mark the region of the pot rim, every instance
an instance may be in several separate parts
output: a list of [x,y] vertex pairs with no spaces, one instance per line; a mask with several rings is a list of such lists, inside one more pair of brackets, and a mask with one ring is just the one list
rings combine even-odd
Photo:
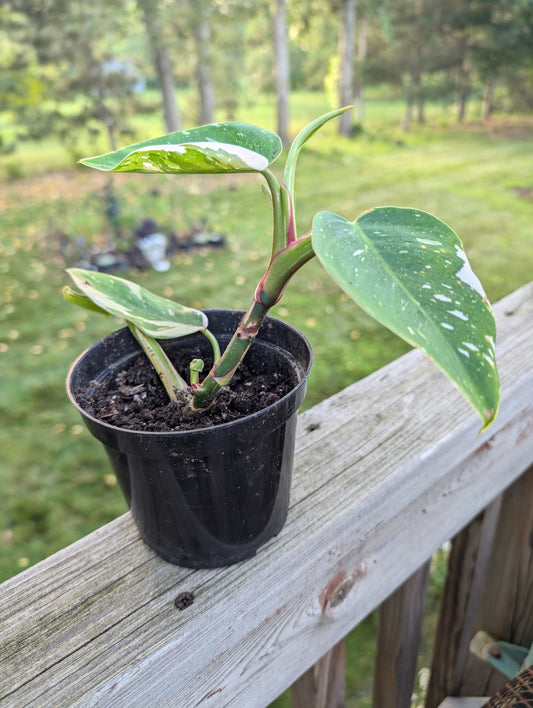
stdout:
[[[83,409],[77,401],[72,390],[72,375],[80,362],[92,349],[96,347],[107,337],[127,329],[126,327],[115,330],[94,343],[82,352],[74,361],[68,371],[66,382],[66,391],[71,403],[82,416],[96,424],[111,431],[118,431],[122,435],[141,436],[172,436],[176,437],[185,436],[205,435],[209,431],[221,431],[233,429],[277,407],[283,406],[289,397],[294,396],[307,382],[313,363],[313,351],[310,343],[305,335],[292,325],[274,317],[266,316],[263,326],[268,322],[280,324],[291,331],[302,340],[308,353],[308,363],[306,367],[302,367],[302,377],[293,388],[281,398],[269,405],[257,411],[226,423],[222,423],[189,430],[160,431],[131,429],[113,425],[95,416]],[[224,312],[233,313],[242,315],[245,311],[221,308],[203,310],[206,314]],[[252,346],[257,342],[261,342],[268,347],[270,343],[264,340],[256,339]],[[272,344],[283,350],[282,346]]]

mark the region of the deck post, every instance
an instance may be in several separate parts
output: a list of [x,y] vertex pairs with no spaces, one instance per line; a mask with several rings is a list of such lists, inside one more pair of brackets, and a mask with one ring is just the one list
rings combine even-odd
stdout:
[[379,612],[379,623],[373,695],[373,708],[409,708],[411,704],[414,684],[416,676],[417,660],[428,588],[430,561],[427,561],[396,590],[381,606]]
[[345,704],[345,642],[343,638],[313,666],[307,671],[293,684],[291,689],[292,697],[292,708],[344,708]]
[[[475,630],[483,629],[496,639],[529,647],[533,641],[533,481],[533,466],[504,493],[487,573],[485,579]],[[507,683],[507,679],[488,664],[470,654],[464,666],[461,681],[460,695],[493,695]]]
[[469,643],[474,635],[476,618],[501,504],[501,494],[453,539],[434,646],[429,686],[424,708],[437,708],[447,696],[457,696],[460,689],[464,667],[468,657]]

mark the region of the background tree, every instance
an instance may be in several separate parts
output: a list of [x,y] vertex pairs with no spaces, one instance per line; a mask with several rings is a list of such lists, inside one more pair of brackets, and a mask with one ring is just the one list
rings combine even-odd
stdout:
[[189,8],[189,14],[194,40],[196,55],[196,77],[200,107],[197,121],[200,125],[214,122],[215,108],[215,88],[213,79],[212,64],[213,49],[211,45],[211,3],[206,0],[191,0]]
[[290,82],[290,67],[288,41],[287,16],[287,9],[285,0],[275,0],[273,4],[273,23],[275,79],[277,99],[277,132],[285,146],[290,143],[289,129],[289,104]]
[[357,25],[357,46],[356,55],[355,88],[355,100],[357,112],[357,119],[359,124],[362,125],[364,121],[364,65],[367,57],[368,49],[368,41],[369,21],[367,16],[364,15],[359,17]]
[[481,118],[488,120],[493,110],[495,89],[499,85],[505,85],[507,92],[508,108],[529,111],[533,108],[533,0],[522,0],[518,3],[511,0],[499,0],[489,3],[490,19],[479,29],[480,39],[472,48],[472,61],[484,86]]
[[[332,64],[336,64],[335,71],[338,71],[338,37],[339,33],[338,12],[341,4],[332,4],[331,0],[291,0],[291,12],[290,39],[289,48],[291,52],[291,74],[293,87],[315,91],[322,91],[331,68]],[[333,101],[336,105],[338,99],[337,90],[335,84]],[[335,74],[335,83],[338,75]]]
[[[459,120],[466,118],[469,96],[482,100],[482,116],[486,121],[494,109],[529,110],[533,104],[533,0],[289,0],[132,0],[95,0],[89,4],[77,0],[11,0],[0,4],[0,151],[13,150],[17,140],[57,134],[66,146],[105,133],[112,147],[129,131],[129,115],[143,110],[151,99],[135,92],[140,73],[161,90],[162,112],[168,132],[182,127],[175,91],[179,85],[181,110],[187,122],[214,122],[216,107],[224,119],[236,119],[240,101],[253,102],[260,92],[276,95],[279,109],[278,130],[287,140],[289,90],[327,91],[332,107],[356,101],[358,122],[363,120],[363,86],[379,86],[381,90],[404,91],[406,105],[403,123],[407,130],[414,121],[424,122],[426,100],[440,101],[444,107],[454,105]],[[350,134],[355,112],[343,116],[342,130]],[[275,17],[278,30],[273,50],[272,30]],[[276,79],[274,59],[279,65]]]
[[239,104],[248,96],[252,86],[246,70],[247,61],[246,52],[246,29],[255,12],[256,6],[255,0],[225,0],[218,4],[217,11],[212,17],[212,40],[216,55],[216,61],[213,66],[213,79],[216,86],[217,106],[226,120],[236,120]]
[[495,5],[493,0],[474,0],[470,1],[462,0],[441,0],[439,10],[441,17],[440,24],[444,38],[448,40],[451,46],[449,68],[455,75],[455,109],[457,120],[463,122],[466,112],[467,101],[471,91],[474,78],[474,66],[472,62],[472,53],[482,40],[483,28],[491,21],[491,5]]
[[405,111],[402,126],[405,131],[409,129],[414,118],[420,125],[425,119],[426,77],[437,69],[438,65],[435,61],[439,26],[439,17],[434,3],[429,0],[392,0],[384,3],[381,12],[381,26],[386,40],[392,47],[391,61],[396,65],[396,71],[400,72],[401,80],[405,94]]
[[118,133],[128,133],[127,116],[140,106],[135,92],[140,76],[132,62],[119,60],[114,51],[126,42],[129,21],[136,23],[126,0],[95,0],[91,3],[71,2],[67,0],[56,0],[52,3],[35,3],[30,0],[14,0],[11,4],[12,15],[20,19],[19,28],[24,37],[23,42],[33,49],[33,60],[29,67],[34,78],[38,80],[43,100],[37,103],[25,103],[22,115],[25,126],[26,137],[38,138],[48,134],[57,134],[72,147],[83,134],[98,134],[104,127],[111,149],[116,145]]
[[[345,106],[353,103],[355,87],[354,82],[354,64],[355,56],[354,52],[357,2],[356,0],[343,0],[340,15],[339,46],[340,73],[339,78],[339,106]],[[346,112],[339,117],[338,128],[339,133],[349,137],[353,132],[351,112]]]
[[25,123],[31,122],[31,116],[45,98],[45,87],[37,61],[35,49],[30,38],[33,38],[28,18],[22,13],[16,11],[4,4],[0,9],[0,112],[9,117],[13,116],[10,129],[0,134],[0,154],[13,151],[19,138],[23,138],[27,134]]
[[152,53],[155,71],[161,93],[164,118],[167,132],[173,132],[181,129],[181,118],[178,106],[172,63],[164,36],[162,10],[157,0],[137,0],[143,17],[146,30],[146,34]]

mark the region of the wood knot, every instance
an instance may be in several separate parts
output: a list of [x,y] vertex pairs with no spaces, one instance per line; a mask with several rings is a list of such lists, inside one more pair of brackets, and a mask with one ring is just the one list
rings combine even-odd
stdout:
[[330,609],[338,606],[344,601],[352,589],[358,579],[366,575],[366,569],[362,566],[349,576],[343,571],[340,572],[331,579],[319,596],[319,600],[323,614]]
[[348,577],[341,583],[337,587],[332,595],[329,600],[329,607],[333,608],[342,603],[349,593],[355,583],[355,577]]

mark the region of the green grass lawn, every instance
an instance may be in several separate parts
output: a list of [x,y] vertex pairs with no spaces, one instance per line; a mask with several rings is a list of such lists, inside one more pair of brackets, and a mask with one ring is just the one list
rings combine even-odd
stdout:
[[[118,325],[63,302],[64,268],[73,256],[63,256],[60,244],[72,244],[80,235],[95,248],[113,237],[101,197],[108,177],[69,166],[69,157],[50,141],[23,153],[20,169],[23,179],[13,179],[13,155],[0,160],[0,300],[0,451],[0,581],[54,552],[127,510],[100,447],[91,439],[67,401],[63,383],[71,363],[86,347]],[[301,229],[307,229],[316,210],[329,209],[352,218],[368,207],[387,204],[419,207],[444,219],[460,234],[476,271],[493,302],[533,278],[533,130],[514,118],[490,130],[472,122],[460,129],[451,125],[438,106],[428,112],[430,123],[403,136],[398,130],[403,105],[375,100],[367,106],[368,122],[363,133],[351,140],[338,138],[332,126],[313,138],[300,160],[297,182],[297,212]],[[124,244],[131,241],[132,231],[142,218],[153,217],[166,233],[183,231],[202,220],[228,237],[225,251],[203,251],[174,257],[170,272],[133,274],[134,279],[162,294],[197,307],[246,307],[269,256],[270,210],[257,176],[182,179],[175,177],[117,175],[114,181],[121,208],[120,222]],[[409,347],[366,316],[341,293],[315,261],[296,276],[274,314],[293,323],[308,336],[316,353],[306,406],[310,406],[404,353]],[[349,706],[367,706],[376,618],[370,617],[350,638],[353,661],[365,665],[348,675]],[[324,97],[303,95],[293,99],[294,129],[329,108]],[[237,118],[273,127],[274,103],[265,100],[244,110]],[[163,131],[156,116],[149,123],[156,133]],[[276,705],[288,705],[284,697]]]

